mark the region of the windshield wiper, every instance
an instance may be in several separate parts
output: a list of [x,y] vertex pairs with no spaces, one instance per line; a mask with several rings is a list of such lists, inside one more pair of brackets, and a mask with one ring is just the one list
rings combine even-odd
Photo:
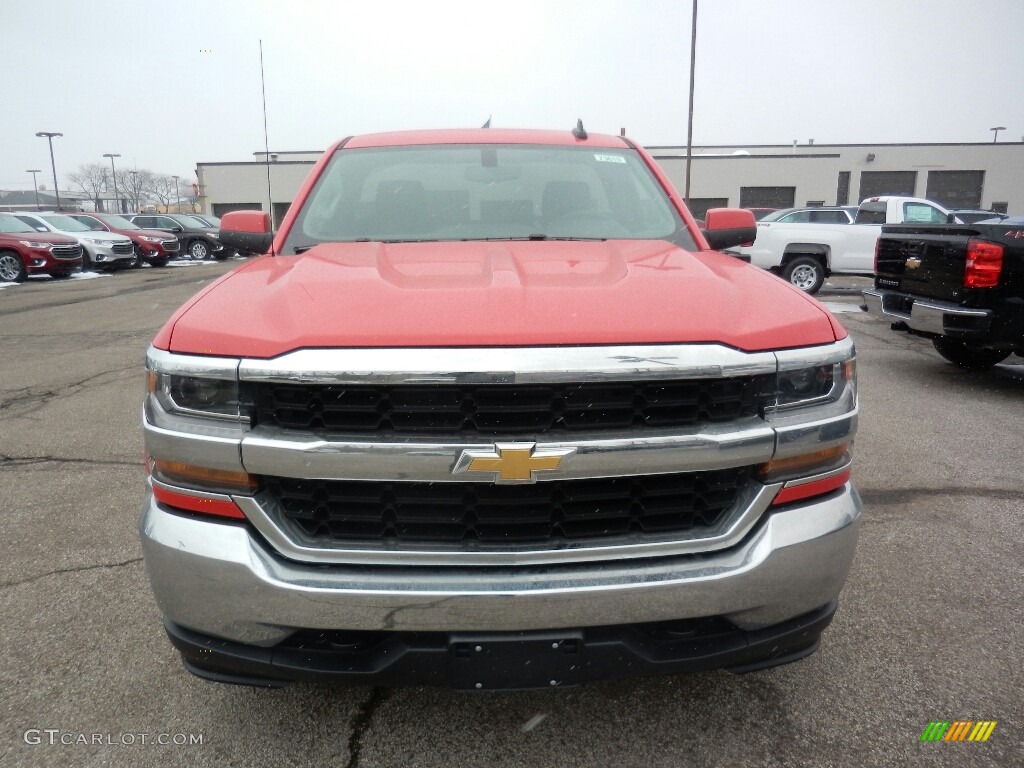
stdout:
[[358,239],[339,241],[325,241],[321,243],[315,243],[298,246],[293,247],[293,254],[302,254],[319,245],[330,243],[350,243],[355,242],[357,243],[372,242],[371,238],[356,238]]

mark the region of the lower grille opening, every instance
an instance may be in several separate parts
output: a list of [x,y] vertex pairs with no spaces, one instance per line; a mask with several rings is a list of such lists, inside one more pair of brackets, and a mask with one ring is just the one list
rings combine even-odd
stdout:
[[344,543],[395,546],[425,544],[461,546],[543,545],[553,548],[580,543],[590,545],[625,536],[662,537],[667,534],[703,535],[719,529],[736,503],[739,493],[752,481],[751,467],[698,472],[596,479],[548,481],[530,485],[497,485],[490,483],[435,483],[379,481],[343,481],[264,477],[261,501],[297,536],[315,545]]

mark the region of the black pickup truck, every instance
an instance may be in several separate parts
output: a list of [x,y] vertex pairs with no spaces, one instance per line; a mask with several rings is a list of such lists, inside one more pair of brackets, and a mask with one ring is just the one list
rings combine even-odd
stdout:
[[961,225],[885,225],[876,245],[874,288],[864,291],[865,306],[872,315],[891,322],[891,329],[931,338],[938,353],[951,362],[967,368],[987,368],[1002,362],[1012,354],[1024,357],[1024,216]]

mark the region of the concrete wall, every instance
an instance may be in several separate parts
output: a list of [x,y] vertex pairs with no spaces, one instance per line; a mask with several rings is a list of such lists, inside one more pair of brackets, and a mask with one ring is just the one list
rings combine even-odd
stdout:
[[[796,186],[796,206],[816,200],[835,205],[839,172],[851,172],[849,203],[857,205],[861,171],[913,171],[917,172],[915,196],[925,197],[929,170],[984,170],[985,178],[982,194],[982,208],[989,208],[993,202],[1007,202],[1010,215],[1024,215],[1024,143],[979,144],[877,145],[800,145],[794,153],[793,147],[695,147],[691,170],[691,198],[728,198],[731,205],[738,205],[741,186]],[[649,149],[681,194],[685,186],[685,148],[654,147]],[[737,151],[747,151],[750,155],[733,155]]]

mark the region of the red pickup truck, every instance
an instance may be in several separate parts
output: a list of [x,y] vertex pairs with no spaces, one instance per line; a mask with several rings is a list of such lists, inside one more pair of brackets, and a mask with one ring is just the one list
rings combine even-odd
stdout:
[[310,173],[276,236],[264,212],[228,213],[220,230],[225,246],[265,254],[227,274],[188,301],[158,333],[147,353],[148,389],[143,415],[149,477],[140,526],[146,565],[167,632],[190,672],[213,681],[268,686],[315,678],[362,684],[430,684],[477,690],[567,686],[601,678],[722,668],[744,673],[812,654],[833,614],[854,553],[861,506],[849,476],[858,413],[854,344],[820,303],[774,277],[715,250],[751,241],[756,228],[750,211],[710,210],[701,230],[648,152],[627,139],[577,131],[471,130],[393,133],[349,138],[330,148]]

